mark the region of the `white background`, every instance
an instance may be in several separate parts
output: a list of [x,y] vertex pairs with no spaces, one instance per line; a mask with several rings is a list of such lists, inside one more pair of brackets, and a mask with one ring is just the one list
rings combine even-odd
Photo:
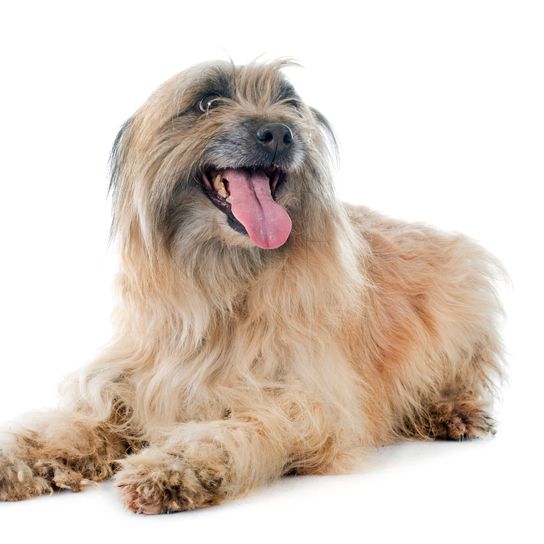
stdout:
[[511,272],[513,288],[503,291],[508,317],[504,332],[510,366],[510,383],[498,408],[499,432],[494,440],[457,444],[407,444],[377,452],[360,473],[353,476],[287,479],[238,502],[197,512],[155,518],[126,513],[109,483],[77,495],[66,493],[19,503],[0,503],[0,538],[2,542],[97,542],[101,541],[236,542],[542,542],[542,418],[544,269],[542,256],[544,155],[544,20],[541,2],[502,1],[318,2],[251,1],[154,2],[27,2],[5,2],[0,9],[0,245],[0,420],[7,421],[26,411],[54,405],[56,388],[62,377],[91,359],[108,337],[115,255],[108,251],[109,205],[106,199],[108,151],[118,128],[161,81],[194,62],[229,56],[240,64],[261,55],[295,57],[307,68],[288,71],[301,96],[328,116],[336,129],[341,148],[338,190],[342,199],[367,205],[391,215],[468,233],[494,252]]

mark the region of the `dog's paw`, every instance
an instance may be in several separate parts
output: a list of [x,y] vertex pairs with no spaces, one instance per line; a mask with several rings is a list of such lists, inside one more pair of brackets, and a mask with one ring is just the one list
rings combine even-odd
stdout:
[[164,452],[157,448],[148,448],[142,452],[128,457],[120,462],[122,468],[115,476],[116,485],[120,490],[125,505],[133,512],[147,514],[159,514],[190,510],[215,504],[221,501],[225,496],[223,487],[224,475],[220,467],[195,466],[194,462],[190,463],[184,458]]
[[0,501],[18,501],[58,490],[66,489],[77,493],[92,481],[70,467],[65,463],[57,460],[40,460],[31,462],[22,460],[15,455],[0,452]]
[[489,435],[495,434],[495,422],[488,414],[475,403],[470,401],[449,401],[442,403],[435,408],[433,412],[432,423],[432,433],[436,439],[451,440],[465,440],[479,438]]
[[447,430],[445,438],[451,440],[467,440],[485,437],[496,433],[494,420],[484,412],[480,414],[470,414],[462,413],[453,415],[447,423]]
[[16,501],[26,499],[47,493],[51,493],[53,489],[49,481],[41,476],[36,474],[27,463],[10,454],[0,452],[0,501]]

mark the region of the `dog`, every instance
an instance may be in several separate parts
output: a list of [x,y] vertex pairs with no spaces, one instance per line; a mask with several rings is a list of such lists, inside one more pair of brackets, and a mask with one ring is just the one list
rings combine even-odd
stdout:
[[115,335],[97,360],[65,382],[61,407],[21,421],[4,431],[0,445],[0,500],[14,501],[62,489],[78,491],[90,483],[113,477],[128,510],[153,515],[195,509],[239,497],[286,474],[328,474],[352,471],[368,451],[406,439],[471,439],[494,433],[494,422],[489,415],[505,365],[496,323],[502,312],[495,286],[502,273],[498,261],[467,237],[390,219],[368,209],[342,203],[335,197],[331,171],[336,144],[329,121],[317,110],[305,104],[283,73],[287,60],[237,66],[228,62],[209,62],[185,70],[162,85],[119,131],[111,154],[112,233],[119,246],[118,304],[114,313]]

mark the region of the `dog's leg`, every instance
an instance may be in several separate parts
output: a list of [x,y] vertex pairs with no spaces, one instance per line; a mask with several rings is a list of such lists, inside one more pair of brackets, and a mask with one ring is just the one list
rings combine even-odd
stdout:
[[19,426],[16,430],[2,433],[0,440],[0,501],[15,501],[50,492],[57,489],[67,489],[79,492],[86,483],[108,479],[112,473],[114,460],[125,454],[127,442],[114,432],[107,421],[98,422],[78,414],[60,410],[37,415],[24,426]]
[[115,475],[116,485],[121,489],[124,501],[129,509],[139,513],[154,514],[193,509],[218,503],[225,499],[241,495],[253,488],[263,484],[280,476],[285,462],[285,452],[281,445],[281,436],[274,436],[275,429],[267,429],[259,422],[227,420],[185,424],[171,434],[162,445],[148,448],[137,454],[129,456],[121,463],[123,468]]
[[116,485],[120,488],[126,506],[136,513],[155,514],[189,510],[218,503],[242,495],[255,488],[278,478],[284,473],[291,454],[289,448],[295,439],[286,425],[267,416],[259,419],[256,413],[254,418],[244,420],[230,419],[205,422],[194,422],[183,424],[171,433],[162,444],[149,447],[137,454],[129,456],[121,462],[122,468],[115,476]]

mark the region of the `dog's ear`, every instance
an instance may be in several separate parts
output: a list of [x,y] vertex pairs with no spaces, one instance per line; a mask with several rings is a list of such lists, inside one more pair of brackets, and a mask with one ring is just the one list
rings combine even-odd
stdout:
[[309,107],[314,117],[321,129],[325,136],[328,143],[331,154],[336,161],[339,157],[338,145],[336,137],[334,131],[330,122],[320,111],[313,107]]
[[119,202],[126,190],[126,181],[123,182],[125,166],[129,144],[133,118],[131,117],[121,127],[114,141],[110,155],[109,160],[110,179],[108,193],[112,198],[112,221],[110,233],[110,244],[114,237],[119,219]]
[[119,183],[128,145],[130,129],[132,125],[133,118],[131,117],[121,127],[114,141],[110,155],[109,162],[110,178],[109,189],[109,193],[112,194],[114,199],[118,193]]

